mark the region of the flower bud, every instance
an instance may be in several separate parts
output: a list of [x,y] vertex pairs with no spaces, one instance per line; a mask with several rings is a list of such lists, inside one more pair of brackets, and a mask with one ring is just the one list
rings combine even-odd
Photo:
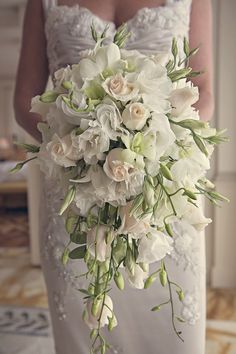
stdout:
[[90,339],[95,339],[95,338],[97,334],[97,330],[95,329],[93,329],[90,333]]
[[160,166],[160,170],[163,176],[167,179],[171,181],[173,181],[173,178],[170,170],[165,164],[164,166],[161,162]]
[[73,201],[75,197],[76,191],[76,187],[74,185],[69,188],[62,205],[60,209],[59,214],[61,216]]
[[68,248],[65,248],[65,249],[62,256],[62,261],[63,265],[66,265],[69,259],[69,255],[70,251]]
[[160,282],[163,287],[165,287],[167,283],[167,274],[165,270],[166,269],[161,269],[160,273],[159,274]]
[[180,291],[177,291],[178,296],[180,301],[182,302],[184,299],[184,292],[182,290],[178,290]]
[[182,194],[188,196],[190,199],[197,200],[197,198],[194,192],[193,192],[189,190],[185,189],[184,193]]
[[44,93],[40,96],[40,101],[44,103],[51,103],[55,102],[59,94],[57,92],[53,91],[48,91]]
[[73,86],[72,82],[68,81],[63,81],[62,86],[64,89],[69,90],[73,87]]
[[152,308],[151,311],[155,312],[160,310],[161,308],[161,306],[156,306]]
[[125,285],[123,275],[119,272],[117,271],[114,276],[114,280],[118,288],[118,289],[123,290]]
[[112,331],[115,326],[117,325],[117,321],[113,313],[112,317],[110,317],[108,318],[109,322],[108,325],[108,330],[111,331]]
[[100,309],[101,301],[100,299],[95,298],[92,305],[91,312],[94,317],[96,317]]
[[144,287],[146,289],[150,287],[155,281],[157,278],[157,277],[156,273],[154,273],[148,277],[145,282]]

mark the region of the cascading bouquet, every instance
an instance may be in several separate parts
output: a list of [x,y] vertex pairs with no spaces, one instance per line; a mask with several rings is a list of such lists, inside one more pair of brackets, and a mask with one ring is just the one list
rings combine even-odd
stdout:
[[[44,173],[60,185],[64,199],[59,214],[65,218],[65,226],[68,233],[68,244],[62,256],[62,262],[66,265],[69,259],[85,261],[87,268],[88,287],[80,290],[85,296],[84,320],[91,329],[92,344],[90,353],[100,352],[105,353],[108,345],[100,329],[107,325],[110,331],[117,324],[110,292],[112,279],[120,290],[124,290],[125,277],[131,285],[139,289],[147,288],[157,279],[169,289],[170,296],[166,304],[171,304],[173,329],[181,339],[180,333],[176,328],[176,319],[182,321],[174,312],[173,301],[173,286],[180,301],[185,297],[181,287],[170,280],[164,260],[172,251],[173,235],[184,222],[189,224],[188,230],[202,230],[211,220],[204,217],[201,206],[202,194],[215,204],[226,199],[214,190],[214,186],[205,176],[210,166],[209,160],[215,145],[225,141],[224,132],[209,127],[209,123],[200,120],[199,115],[192,105],[198,101],[198,90],[188,79],[197,75],[189,66],[189,58],[196,53],[197,49],[190,51],[187,40],[183,43],[184,58],[180,58],[176,39],[172,44],[172,52],[169,56],[162,54],[147,56],[139,52],[121,49],[128,35],[126,28],[122,26],[115,34],[113,43],[104,45],[105,31],[100,37],[92,26],[92,35],[96,42],[95,48],[85,53],[80,63],[58,70],[54,75],[54,89],[32,99],[32,111],[41,114],[45,121],[39,125],[42,136],[42,144],[38,146],[23,144],[24,148],[34,156],[17,165],[14,171],[18,170],[28,161],[37,158]],[[156,272],[149,274],[149,265],[154,262],[158,263]],[[165,304],[160,304],[151,310],[157,311]]]

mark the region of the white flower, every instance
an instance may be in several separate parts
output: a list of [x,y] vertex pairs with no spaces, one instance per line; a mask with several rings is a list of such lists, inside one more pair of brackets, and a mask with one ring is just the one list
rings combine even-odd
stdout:
[[126,205],[119,208],[119,214],[121,218],[121,225],[117,232],[120,234],[127,234],[125,233],[131,234],[132,238],[137,238],[148,230],[150,222],[150,216],[148,216],[144,218],[139,220],[134,217],[135,216],[130,216],[130,212],[132,205],[133,201],[129,201]]
[[83,216],[87,216],[87,214],[90,208],[94,205],[103,206],[102,204],[96,195],[95,190],[92,184],[93,183],[84,183],[81,189],[79,186],[76,190],[76,193],[74,201],[76,206],[79,210],[79,215]]
[[142,162],[142,160],[137,162],[136,159],[136,154],[131,151],[127,150],[129,149],[116,148],[109,152],[106,158],[106,160],[103,166],[103,168],[108,177],[117,182],[119,182],[124,181],[129,182],[130,178],[135,172],[138,166],[139,167],[144,166]]
[[144,283],[146,279],[148,276],[148,272],[144,271],[138,264],[134,264],[134,269],[133,274],[129,272],[129,271],[126,267],[126,270],[128,274],[128,278],[130,285],[138,289],[143,289],[144,287]]
[[100,126],[96,126],[87,128],[82,134],[76,135],[76,133],[74,130],[71,134],[72,142],[73,146],[81,152],[86,163],[91,164],[96,164],[98,160],[104,160],[104,152],[109,150],[110,141],[105,131],[102,130]]
[[122,116],[123,122],[126,127],[131,130],[141,130],[144,126],[145,125],[147,120],[150,116],[150,112],[144,104],[137,102],[133,103],[132,103],[125,108],[122,114]]
[[188,108],[198,101],[199,97],[198,87],[189,87],[179,88],[171,92],[170,101],[172,106],[172,110],[171,114],[178,117],[179,116]]
[[57,134],[61,137],[65,136],[66,135],[70,132],[71,132],[74,127],[75,126],[69,123],[68,124],[67,117],[61,109],[60,109],[55,105],[51,105],[51,106],[48,113],[46,118],[52,132]]
[[[103,73],[103,71],[112,71],[116,69],[119,65],[120,59],[120,49],[116,44],[112,43],[108,45],[100,47],[97,50],[91,58],[86,58],[82,59],[76,69],[79,73],[80,77],[84,80],[89,80],[93,79],[99,75]],[[78,72],[77,74],[76,76],[78,76]]]
[[60,90],[62,89],[61,85],[62,85],[64,81],[71,81],[72,79],[72,71],[69,65],[67,67],[63,68],[61,68],[54,73],[55,84],[55,88],[58,90],[59,88]]
[[203,213],[203,209],[201,205],[198,207],[189,204],[187,211],[183,216],[184,220],[185,220],[194,227],[197,231],[201,231],[204,230],[207,225],[213,221],[209,218],[206,218]]
[[36,113],[40,114],[43,119],[44,120],[45,120],[48,113],[52,105],[56,105],[53,103],[45,103],[40,100],[40,95],[36,95],[38,96],[33,97],[31,101],[31,107],[30,112]]
[[104,299],[100,299],[99,303],[98,312],[96,316],[95,317],[92,313],[92,308],[93,300],[88,298],[86,306],[86,310],[83,318],[84,318],[85,323],[88,325],[90,329],[97,329],[99,324],[98,321],[99,317],[100,319],[100,326],[103,327],[109,323],[109,319],[107,318],[111,318],[113,317],[114,323],[113,321],[113,326],[117,326],[117,321],[115,317],[114,318],[113,315],[113,304],[111,299],[110,296],[106,295],[105,294],[105,298],[103,310],[102,309],[102,300]]
[[160,65],[164,67],[165,67],[168,62],[170,58],[170,54],[167,52],[161,52],[151,56],[151,58],[154,62],[155,63]]
[[148,233],[142,237],[142,238],[140,242],[138,250],[139,254],[138,257],[137,262],[142,262],[147,263],[149,264],[154,262],[159,261],[164,258],[167,254],[170,254],[173,248],[171,246],[173,242],[171,238],[162,232],[158,231],[154,228],[150,228]]
[[[94,257],[96,256],[99,261],[103,262],[107,259],[106,258],[110,256],[111,248],[111,244],[114,238],[114,232],[107,227],[108,226],[101,225],[97,225],[92,229],[87,232],[87,246],[89,251],[92,255]],[[109,232],[109,237],[107,237],[107,236]]]
[[59,175],[61,175],[62,172],[61,171],[62,167],[58,165],[57,165],[53,162],[51,157],[49,153],[46,148],[47,143],[42,143],[40,150],[38,154],[37,163],[39,164],[40,170],[44,173],[47,178],[53,179],[57,179]]
[[150,160],[158,162],[160,158],[175,141],[176,139],[175,135],[171,129],[168,119],[165,115],[153,112],[152,114],[152,118],[149,122],[149,127],[145,128],[143,132],[144,138],[151,137],[155,138],[154,139],[150,148],[154,152],[150,155],[146,155],[146,157]]
[[110,77],[108,77],[102,84],[102,86],[106,92],[117,100],[119,100],[123,102],[126,102],[137,97],[138,93],[138,91],[137,87],[135,87],[133,83],[128,82],[126,78],[122,76],[123,75],[119,73],[114,76]]
[[96,116],[97,120],[93,121],[90,121],[90,126],[100,125],[102,130],[106,133],[109,138],[116,141],[118,136],[120,136],[123,134],[127,134],[126,130],[123,128],[121,126],[122,121],[119,109],[117,107],[113,101],[107,98],[103,103],[99,104],[96,108]]
[[198,180],[200,178],[204,176],[206,171],[210,168],[210,164],[209,160],[199,149],[193,142],[192,145],[183,152],[183,156],[176,162],[174,164],[171,169],[172,176],[174,181],[181,183],[185,185],[190,184],[195,184]]
[[60,166],[67,167],[76,166],[76,161],[77,161],[82,158],[81,157],[80,153],[78,153],[76,149],[72,146],[72,143],[71,138],[69,134],[62,138],[60,138],[57,134],[53,134],[52,141],[47,144],[46,148],[50,155],[52,160],[58,165]]
[[151,109],[158,113],[166,113],[170,111],[171,105],[170,107],[169,97],[171,92],[172,84],[170,79],[168,78],[166,68],[158,64],[154,63],[154,61],[148,58],[141,61],[141,65],[138,67],[136,72],[134,73],[127,74],[127,78],[129,82],[133,83],[138,89],[139,93],[143,100],[143,103]]
[[82,92],[78,90],[74,90],[72,96],[70,99],[66,96],[68,95],[59,95],[56,101],[56,105],[58,109],[62,110],[65,116],[65,120],[70,124],[78,126],[79,124],[80,126],[81,119],[84,118],[91,119],[92,115],[92,113],[88,111],[87,113],[86,109],[88,108],[85,98],[85,97]]

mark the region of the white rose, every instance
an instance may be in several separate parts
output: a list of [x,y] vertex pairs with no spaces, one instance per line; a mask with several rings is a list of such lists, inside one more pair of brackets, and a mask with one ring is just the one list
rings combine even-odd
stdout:
[[111,140],[115,140],[116,141],[118,136],[120,136],[123,134],[128,134],[128,132],[123,128],[121,126],[122,121],[121,116],[119,110],[113,101],[109,99],[107,99],[102,103],[96,107],[96,114],[97,120],[93,121],[90,121],[90,126],[100,125],[102,129],[107,135]]
[[168,254],[170,254],[172,250],[173,249],[171,245],[174,241],[168,236],[162,232],[158,231],[154,228],[150,228],[148,233],[142,237],[142,238],[139,245],[138,251],[139,253],[138,257],[137,262],[141,262],[148,263],[148,264],[153,263],[162,259]]
[[94,127],[90,127],[83,132],[82,134],[76,135],[75,131],[71,133],[72,141],[73,146],[77,149],[83,153],[83,157],[86,163],[91,164],[96,164],[98,160],[104,160],[104,152],[109,150],[109,146],[110,142],[109,138],[106,133],[102,130],[100,126],[96,126]]
[[172,110],[171,114],[174,116],[179,116],[188,108],[198,101],[199,97],[198,87],[183,87],[185,88],[180,88],[175,90],[171,93],[170,100],[172,106]]
[[[95,256],[95,248],[96,246],[96,250],[97,260],[103,262],[105,261],[107,257],[109,257],[111,250],[111,243],[114,238],[114,232],[111,230],[106,226],[102,225],[97,225],[99,226],[96,226],[92,229],[88,231],[87,236],[87,244],[89,252],[91,253],[94,258]],[[107,237],[108,231],[110,234],[108,239],[107,241]],[[95,247],[95,243],[96,241],[96,245]]]
[[141,234],[146,233],[148,229],[150,226],[150,216],[148,216],[144,218],[139,220],[134,217],[135,216],[130,216],[130,212],[132,205],[133,201],[129,201],[125,206],[120,207],[119,212],[121,219],[121,225],[118,231],[119,234],[126,233],[132,234],[132,237],[136,238],[137,237]]
[[143,159],[140,155],[140,159],[136,153],[128,149],[116,148],[109,152],[104,163],[103,168],[108,177],[117,182],[125,181],[127,183],[129,182],[131,177],[136,174],[137,170],[140,169],[144,173],[143,169],[144,165]]
[[[105,295],[105,298],[103,310],[102,309],[102,298],[99,303],[98,312],[96,316],[93,316],[92,312],[92,308],[93,300],[89,299],[87,300],[86,309],[83,317],[85,322],[91,330],[92,329],[97,329],[98,327],[98,320],[100,317],[100,326],[103,327],[109,324],[108,316],[109,318],[113,318],[113,303],[110,297],[111,296]],[[117,321],[115,317],[114,317],[114,321],[113,325],[115,326],[117,325]],[[102,310],[102,315],[101,313]]]
[[122,116],[123,122],[126,127],[131,130],[141,130],[144,126],[145,125],[147,120],[150,116],[150,112],[144,104],[137,102],[136,103],[132,103],[128,106],[125,109],[122,114]]
[[138,264],[134,264],[134,270],[133,274],[130,273],[126,267],[126,270],[128,274],[128,278],[130,285],[138,289],[143,289],[145,281],[148,276],[148,270],[147,272],[142,269]]
[[128,101],[137,97],[138,91],[137,86],[136,88],[134,84],[130,83],[119,73],[114,76],[107,78],[102,84],[102,85],[104,89],[108,94],[116,99],[124,102]]
[[72,145],[72,143],[70,135],[66,135],[65,137],[61,138],[56,134],[54,134],[52,138],[52,141],[47,144],[46,148],[50,155],[52,159],[56,164],[61,166],[66,167],[76,166],[76,161],[77,161],[82,157]]

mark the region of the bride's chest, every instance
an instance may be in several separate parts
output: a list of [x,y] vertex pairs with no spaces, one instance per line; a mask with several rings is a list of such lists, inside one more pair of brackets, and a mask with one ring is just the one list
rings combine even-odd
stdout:
[[[116,26],[114,22],[104,20],[87,8],[77,5],[72,7],[66,6],[56,6],[51,8],[47,15],[45,28],[48,45],[48,54],[50,69],[51,73],[63,66],[75,63],[79,61],[81,52],[94,46],[94,42],[91,33],[91,25],[93,24],[98,32],[102,32],[106,26],[108,40],[112,40],[116,30]],[[172,37],[182,40],[184,36],[188,37],[191,0],[169,0],[168,5],[160,7],[151,8],[145,7],[139,10],[133,17],[126,21],[126,25],[131,34],[126,44],[126,48],[131,49],[136,49],[146,53],[151,53],[164,51],[168,51],[171,46]]]

